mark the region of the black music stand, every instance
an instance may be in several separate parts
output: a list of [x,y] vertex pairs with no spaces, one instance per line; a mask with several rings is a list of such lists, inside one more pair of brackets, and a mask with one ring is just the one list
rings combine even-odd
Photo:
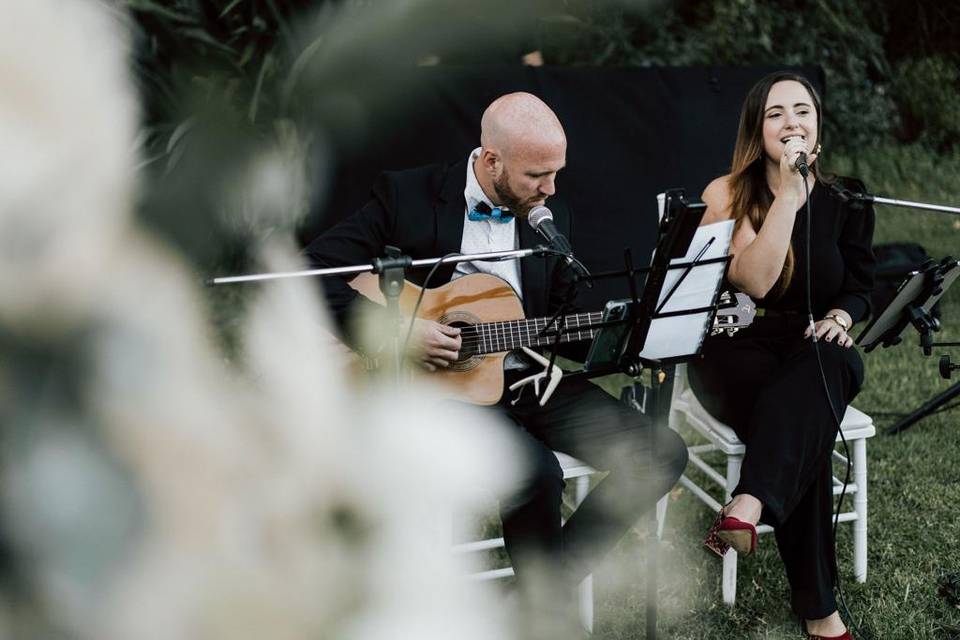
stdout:
[[[674,364],[697,357],[716,314],[721,285],[730,258],[726,249],[719,260],[703,259],[715,241],[713,237],[701,243],[701,247],[691,247],[706,208],[703,203],[691,204],[685,199],[683,190],[668,190],[665,194],[664,209],[657,246],[634,320],[635,324],[621,358],[621,364],[634,369],[641,365],[651,370],[650,392],[645,397],[645,409],[657,427],[667,427],[674,377]],[[648,350],[648,343],[657,329],[655,323],[683,322],[681,316],[699,321],[701,315],[700,333],[691,352],[684,354],[667,351],[651,354]],[[707,307],[673,310],[670,304],[694,269],[713,263],[717,264],[716,281]],[[655,640],[657,624],[658,544],[656,518],[649,518],[647,578],[646,633],[648,640]],[[650,445],[651,462],[656,459],[655,440]],[[729,245],[730,231],[725,244]]]
[[[666,191],[665,210],[655,251],[649,268],[633,268],[631,252],[625,251],[625,270],[593,274],[593,278],[626,278],[631,298],[608,302],[603,321],[585,328],[597,329],[584,369],[567,375],[587,375],[591,377],[620,372],[636,377],[643,368],[657,369],[698,357],[704,337],[712,326],[717,309],[722,280],[729,260],[727,249],[730,239],[729,228],[719,236],[709,232],[710,226],[700,230],[700,240],[694,243],[705,208],[704,203],[689,203],[680,189]],[[651,350],[650,340],[665,340],[663,329],[685,322],[695,337],[682,344],[676,342]],[[685,306],[691,295],[687,288],[708,269],[709,290],[695,298],[697,302],[691,306]],[[636,275],[646,274],[642,294],[638,294]],[[579,326],[569,331],[583,331],[585,327]]]
[[[667,428],[674,377],[674,364],[699,357],[703,341],[713,324],[722,282],[729,262],[728,249],[732,233],[727,225],[725,241],[720,243],[708,232],[696,235],[706,207],[703,203],[688,203],[682,190],[668,190],[665,194],[664,211],[657,245],[642,296],[637,304],[634,325],[619,362],[627,371],[645,367],[651,370],[650,390],[644,397],[644,409],[658,427]],[[649,518],[647,580],[646,633],[648,640],[655,640],[657,623],[658,545],[656,518]],[[707,269],[715,279],[706,305],[697,302],[692,308],[677,303],[685,283],[689,284],[695,269]],[[676,324],[698,333],[692,342],[681,343],[663,334],[663,329]],[[651,462],[656,459],[655,442],[650,442]],[[708,257],[711,247],[718,257]]]
[[[727,254],[732,232],[729,223],[716,235],[711,235],[710,227],[699,227],[706,207],[703,203],[689,203],[681,189],[666,191],[656,250],[649,267],[634,269],[629,249],[624,252],[626,270],[593,274],[593,278],[626,278],[631,298],[608,303],[602,322],[587,327],[579,326],[568,331],[598,330],[583,369],[565,375],[593,377],[621,372],[636,378],[645,367],[651,371],[651,388],[644,396],[643,405],[630,403],[650,417],[660,427],[665,427],[669,412],[675,364],[698,357],[705,337],[712,327],[717,310],[721,286],[730,258]],[[656,639],[657,615],[657,532],[655,519],[650,519],[647,573],[646,639]],[[686,321],[697,336],[652,350],[650,343],[663,340],[663,328]],[[691,285],[704,269],[710,270],[711,285],[697,305],[684,308],[683,302],[690,298],[683,285]],[[647,274],[642,294],[638,295],[636,275]],[[652,463],[656,459],[655,440],[649,448]],[[561,326],[556,333],[556,342],[566,330]]]
[[[902,342],[901,333],[911,324],[920,333],[920,345],[925,356],[931,355],[933,346],[956,346],[956,343],[937,343],[933,341],[933,332],[940,330],[940,322],[931,314],[931,310],[960,273],[960,262],[948,256],[938,263],[929,260],[918,270],[911,272],[899,287],[893,299],[865,328],[856,341],[867,353],[879,346],[890,347]],[[890,428],[886,433],[893,434],[904,431],[960,394],[960,384],[955,384],[923,405]]]

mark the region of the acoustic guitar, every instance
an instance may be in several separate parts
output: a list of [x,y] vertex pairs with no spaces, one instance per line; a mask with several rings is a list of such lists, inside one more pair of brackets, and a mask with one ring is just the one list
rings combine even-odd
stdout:
[[[425,290],[407,281],[398,301],[401,311],[407,318],[411,315],[422,290],[424,295],[417,317],[461,328],[461,347],[458,360],[445,369],[439,369],[430,375],[441,382],[455,387],[458,398],[480,405],[493,405],[501,398],[504,382],[503,362],[507,352],[524,347],[550,346],[557,342],[557,321],[546,330],[551,317],[525,319],[521,301],[508,282],[489,274],[478,273],[464,276],[438,287]],[[564,343],[591,339],[601,330],[592,326],[602,321],[603,311],[567,315],[563,319],[564,332],[558,342]],[[738,294],[737,305],[727,304],[735,313],[720,315],[720,330],[731,332],[750,323],[753,317],[748,297]],[[349,282],[350,286],[369,299],[380,304],[385,302],[375,274],[361,274]]]

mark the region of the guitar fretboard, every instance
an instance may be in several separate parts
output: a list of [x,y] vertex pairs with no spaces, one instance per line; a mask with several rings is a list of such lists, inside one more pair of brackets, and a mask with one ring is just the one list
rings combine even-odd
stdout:
[[594,326],[602,321],[602,312],[567,315],[560,321],[550,322],[550,318],[538,318],[476,324],[462,327],[461,334],[463,355],[479,355],[509,351],[526,346],[548,346],[557,342],[558,324],[563,330],[558,342],[563,343],[592,339],[600,329]]

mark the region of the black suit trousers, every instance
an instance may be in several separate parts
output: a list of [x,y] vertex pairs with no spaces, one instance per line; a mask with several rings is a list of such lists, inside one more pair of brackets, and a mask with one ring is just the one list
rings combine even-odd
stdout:
[[761,521],[774,527],[779,550],[791,588],[793,610],[804,619],[820,619],[837,610],[833,590],[837,570],[832,528],[832,453],[838,432],[834,412],[840,418],[863,384],[863,363],[856,350],[837,346],[835,342],[818,342],[819,350],[833,411],[827,399],[814,346],[802,336],[806,323],[803,316],[758,317],[753,325],[732,337],[720,336],[709,339],[704,347],[704,358],[689,367],[690,384],[698,399],[713,416],[732,427],[746,446],[739,484],[732,494],[751,494],[764,504]]
[[[656,428],[648,417],[623,404],[589,381],[581,378],[562,380],[546,406],[539,407],[532,387],[525,390],[514,406],[509,401],[515,394],[509,391],[495,409],[518,426],[527,470],[523,481],[515,492],[501,499],[501,512],[506,548],[520,580],[539,562],[562,583],[571,586],[583,579],[641,516],[676,483],[686,464],[687,450],[681,438],[665,426]],[[560,524],[563,477],[554,450],[569,454],[599,470],[608,472],[564,525]]]

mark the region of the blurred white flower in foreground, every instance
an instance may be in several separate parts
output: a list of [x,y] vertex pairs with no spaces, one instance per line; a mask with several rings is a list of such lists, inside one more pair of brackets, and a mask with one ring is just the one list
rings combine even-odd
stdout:
[[[241,236],[262,239],[276,232],[288,234],[306,217],[310,199],[310,182],[307,174],[309,142],[293,122],[281,120],[274,123],[272,142],[269,147],[251,156],[241,168],[239,174],[224,185],[222,199],[224,204],[221,213],[225,227]],[[325,171],[318,171],[319,175],[325,175]]]
[[0,149],[0,320],[35,330],[67,324],[91,303],[89,294],[116,265],[109,263],[130,212],[133,194],[134,139],[139,113],[129,80],[125,40],[116,23],[96,3],[69,1],[34,1],[0,0]]
[[[327,324],[313,282],[291,281],[262,285],[243,334],[243,368],[226,366],[212,342],[194,279],[174,254],[130,224],[135,102],[125,75],[126,47],[117,26],[98,3],[50,0],[25,3],[0,1],[0,83],[0,383],[0,437],[12,444],[0,454],[0,539],[23,581],[0,580],[0,604],[0,624],[0,631],[56,629],[59,635],[100,640],[191,638],[507,638],[478,591],[460,578],[446,538],[451,514],[470,508],[479,485],[493,492],[511,482],[511,442],[501,427],[472,409],[440,404],[428,389],[370,387],[363,394],[349,384],[334,348],[322,338]],[[295,267],[292,246],[274,243],[264,257],[272,269]],[[276,195],[276,181],[268,178],[252,200],[256,209]],[[25,588],[15,599],[2,592],[13,583]]]
[[[476,411],[442,406],[424,390],[407,387],[402,395],[385,390],[362,396],[353,391],[332,360],[339,356],[321,337],[324,321],[308,281],[282,281],[265,286],[251,313],[245,339],[248,379],[226,382],[206,350],[189,338],[193,307],[174,286],[154,288],[155,305],[180,309],[175,320],[137,304],[122,324],[130,330],[103,336],[102,387],[95,393],[118,447],[142,477],[151,527],[130,571],[117,584],[105,622],[92,637],[160,639],[173,632],[212,638],[302,637],[303,633],[340,633],[344,637],[394,637],[447,638],[452,621],[474,630],[459,637],[504,637],[467,597],[482,598],[459,577],[445,537],[451,515],[469,507],[477,486],[500,490],[509,479],[510,441],[501,428]],[[134,284],[147,275],[130,268],[128,297],[135,297]],[[129,386],[131,368],[147,372]],[[267,261],[278,271],[293,267],[287,262]],[[176,269],[168,269],[166,279],[177,282]],[[151,282],[163,281],[163,274],[153,273]]]

